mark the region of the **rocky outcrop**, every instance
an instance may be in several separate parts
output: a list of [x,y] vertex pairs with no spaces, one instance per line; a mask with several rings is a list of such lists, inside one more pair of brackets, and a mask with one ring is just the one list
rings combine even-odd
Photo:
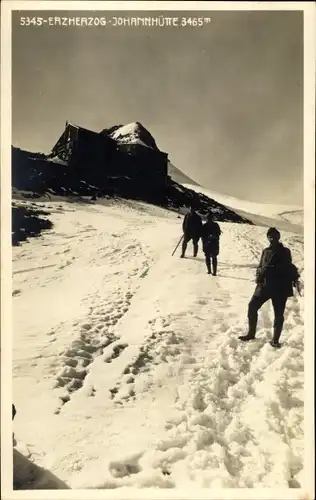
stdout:
[[[24,197],[50,196],[75,197],[89,197],[95,200],[104,197],[119,197],[140,200],[158,205],[181,213],[193,203],[198,211],[205,213],[211,210],[219,221],[229,221],[252,224],[249,220],[206,196],[189,189],[175,180],[188,179],[180,170],[170,164],[168,173],[168,159],[167,154],[159,150],[155,140],[142,124],[137,122],[122,126],[114,126],[99,133],[104,134],[117,145],[115,154],[109,158],[108,164],[98,164],[91,160],[88,166],[73,167],[59,158],[26,151],[12,147],[12,178],[13,198],[19,193]],[[191,184],[197,184],[190,180]]]
[[26,241],[30,237],[39,236],[43,230],[50,230],[53,226],[52,222],[46,217],[50,214],[46,211],[41,210],[37,207],[23,206],[16,205],[13,201],[12,206],[12,245],[15,246],[20,244],[20,242]]
[[119,144],[136,144],[156,150],[159,150],[157,146],[156,142],[154,138],[149,132],[140,122],[135,122],[125,125],[114,126],[110,128],[102,130],[102,134],[106,133]]

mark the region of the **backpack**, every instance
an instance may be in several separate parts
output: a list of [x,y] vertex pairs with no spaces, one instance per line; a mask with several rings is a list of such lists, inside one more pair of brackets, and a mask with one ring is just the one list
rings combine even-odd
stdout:
[[297,281],[300,277],[300,275],[298,271],[298,269],[295,264],[291,263],[289,266],[289,277],[290,277],[292,282],[293,282]]

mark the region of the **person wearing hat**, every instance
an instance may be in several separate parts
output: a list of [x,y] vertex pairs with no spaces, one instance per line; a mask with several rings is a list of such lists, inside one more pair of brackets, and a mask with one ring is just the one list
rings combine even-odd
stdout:
[[198,251],[198,243],[201,236],[202,225],[202,221],[200,216],[198,215],[193,206],[191,206],[189,212],[185,215],[182,226],[183,232],[183,238],[181,258],[184,258],[188,243],[191,239],[193,243],[193,254],[196,258]]
[[280,347],[279,341],[283,327],[285,306],[288,298],[293,296],[293,286],[299,288],[299,278],[300,276],[296,267],[292,262],[291,251],[280,242],[281,234],[276,228],[270,228],[267,232],[267,237],[270,243],[269,247],[265,248],[262,253],[259,265],[256,272],[256,288],[248,306],[248,322],[249,326],[247,334],[239,337],[240,340],[247,341],[254,339],[256,334],[258,311],[266,301],[271,299],[274,311],[274,321],[273,338],[270,344],[274,347]]
[[[205,255],[205,261],[207,269],[208,274],[212,274],[216,277],[217,271],[217,257],[219,253],[219,241],[221,230],[218,223],[213,220],[213,214],[210,212],[207,216],[207,221],[202,227],[202,233],[203,251]],[[213,273],[211,270],[211,259],[212,261]]]

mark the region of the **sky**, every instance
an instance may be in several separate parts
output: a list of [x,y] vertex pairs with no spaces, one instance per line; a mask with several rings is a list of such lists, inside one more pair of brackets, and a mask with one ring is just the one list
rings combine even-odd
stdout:
[[[96,131],[108,127],[137,121],[142,123],[155,138],[159,148],[168,153],[172,163],[204,187],[229,195],[257,202],[301,204],[303,200],[303,20],[301,12],[287,11],[215,11],[207,14],[212,20],[201,27],[82,27],[20,26],[20,17],[29,15],[25,11],[13,14],[12,39],[12,142],[14,146],[33,151],[49,152],[63,131],[66,120]],[[38,12],[38,16],[91,16],[91,12]],[[172,17],[205,17],[205,12],[170,12],[162,14]],[[94,16],[122,16],[122,12],[94,12]],[[137,15],[147,16],[160,15],[143,11]],[[125,17],[134,16],[133,12],[124,12]]]

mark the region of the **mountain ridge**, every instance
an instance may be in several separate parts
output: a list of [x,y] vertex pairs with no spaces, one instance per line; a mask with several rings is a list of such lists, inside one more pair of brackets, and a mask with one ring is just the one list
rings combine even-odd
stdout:
[[104,129],[100,132],[103,134],[106,133],[119,144],[136,144],[151,148],[155,150],[160,151],[153,136],[150,133],[140,122],[132,122],[125,125],[114,125],[108,129]]
[[203,215],[212,210],[218,220],[232,222],[252,224],[251,221],[205,195],[188,188],[174,181],[169,175],[166,179],[166,185],[163,191],[155,192],[155,186],[149,187],[143,185],[141,176],[131,176],[125,175],[109,176],[104,172],[94,172],[89,169],[85,172],[78,173],[63,163],[45,159],[41,153],[34,153],[19,149],[12,146],[12,197],[22,196],[29,198],[38,198],[43,195],[52,196],[63,196],[81,199],[88,196],[93,198],[116,197],[139,200],[165,207],[183,214],[189,206],[193,205]]
[[[247,217],[207,196],[199,191],[199,185],[174,166],[168,159],[167,154],[158,149],[155,139],[138,121],[124,126],[116,125],[100,132],[107,135],[117,143],[117,150],[109,160],[109,165],[93,160],[86,154],[80,168],[56,156],[48,155],[38,152],[34,153],[12,146],[12,199],[38,199],[46,196],[51,200],[60,197],[79,202],[96,202],[106,198],[117,198],[137,200],[165,208],[183,215],[191,205],[204,217],[210,210],[218,221],[254,224]],[[38,235],[42,229],[49,228],[49,223],[30,210],[24,211],[12,205],[12,221],[17,245],[23,235]],[[156,168],[154,161],[158,161],[158,168],[163,169],[159,181],[150,172],[150,167]],[[165,175],[163,162],[168,162]],[[87,132],[94,134],[99,141],[98,134]],[[145,178],[149,168],[149,177]],[[192,188],[183,185],[190,184]]]

